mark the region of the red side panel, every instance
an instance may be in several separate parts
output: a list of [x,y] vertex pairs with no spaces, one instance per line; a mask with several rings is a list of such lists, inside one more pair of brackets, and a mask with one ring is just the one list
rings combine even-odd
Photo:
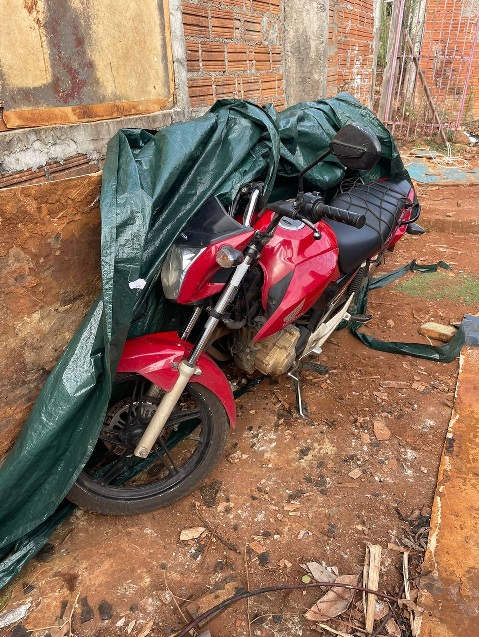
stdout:
[[[317,227],[322,233],[321,239],[315,240],[310,228],[290,229],[278,225],[273,237],[264,249],[259,262],[264,272],[265,281],[262,293],[262,305],[269,314],[268,320],[256,335],[254,341],[260,340],[279,331],[296,320],[314,304],[331,281],[340,277],[337,264],[338,252],[336,237],[332,229],[325,224],[318,223]],[[286,290],[275,309],[271,304],[271,288],[283,280],[288,281]],[[267,211],[256,225],[256,229],[262,229],[270,222],[273,212]]]
[[[407,228],[406,224],[401,226],[398,226],[392,235],[387,245],[388,248],[392,248],[405,233]],[[410,220],[411,209],[404,209],[400,221],[402,222]],[[412,202],[414,201],[414,191],[412,187],[408,195],[408,199]]]
[[[173,363],[178,363],[190,353],[193,347],[190,343],[181,340],[176,332],[165,332],[152,334],[128,340],[125,345],[117,372],[134,372],[140,374],[166,391],[171,389],[178,377],[178,372],[173,367]],[[221,400],[230,421],[231,426],[235,426],[236,414],[234,398],[229,384],[223,373],[208,355],[202,354],[197,365],[203,373],[192,377],[190,382],[196,382],[208,388]]]
[[211,279],[221,268],[217,263],[215,259],[217,252],[225,245],[230,245],[235,248],[242,251],[253,236],[254,231],[250,230],[234,236],[226,238],[206,247],[196,258],[193,263],[188,269],[184,280],[181,286],[180,292],[177,302],[183,304],[190,304],[211,296],[220,292],[226,283],[212,283]]

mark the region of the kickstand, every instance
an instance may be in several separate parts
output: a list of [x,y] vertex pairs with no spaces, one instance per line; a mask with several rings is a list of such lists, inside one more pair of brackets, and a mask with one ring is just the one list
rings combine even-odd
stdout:
[[301,391],[300,374],[296,375],[291,372],[287,375],[293,380],[296,392],[297,409],[299,414],[301,418],[305,419],[309,418],[309,414],[308,409],[306,403],[304,403],[302,399]]

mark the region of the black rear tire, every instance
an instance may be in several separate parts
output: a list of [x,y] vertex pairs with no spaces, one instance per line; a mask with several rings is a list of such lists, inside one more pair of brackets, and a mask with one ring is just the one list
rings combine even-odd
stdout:
[[[132,451],[149,421],[159,401],[159,397],[151,398],[142,393],[139,401],[134,397],[139,385],[152,386],[144,377],[134,374],[118,374],[114,382],[112,396],[100,438],[90,459],[67,496],[69,500],[80,507],[95,513],[114,515],[130,515],[148,512],[169,505],[185,496],[207,477],[223,455],[229,431],[229,422],[223,405],[215,394],[198,383],[189,383],[156,446],[146,461],[133,456]],[[128,472],[133,472],[133,477],[124,479]],[[142,463],[151,465],[141,471]],[[131,418],[132,404],[135,415]],[[192,442],[199,442],[193,449]]]

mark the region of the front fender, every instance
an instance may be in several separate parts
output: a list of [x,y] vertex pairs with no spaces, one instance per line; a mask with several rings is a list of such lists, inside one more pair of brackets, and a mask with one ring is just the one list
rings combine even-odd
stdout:
[[[186,357],[192,351],[193,347],[190,343],[181,340],[176,332],[164,332],[151,334],[128,340],[125,345],[118,368],[118,372],[134,372],[143,376],[166,391],[171,390],[178,377],[178,372],[172,363],[178,363]],[[214,393],[222,402],[232,427],[236,424],[236,411],[234,399],[230,385],[225,376],[213,360],[207,354],[201,354],[197,364],[202,373],[191,378],[190,382],[195,382],[204,386]]]

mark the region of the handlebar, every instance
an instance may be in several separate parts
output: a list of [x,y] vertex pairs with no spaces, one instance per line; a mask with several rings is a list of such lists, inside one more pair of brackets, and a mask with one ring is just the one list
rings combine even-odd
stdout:
[[365,225],[366,219],[366,215],[364,214],[338,208],[324,204],[322,197],[315,193],[304,193],[300,202],[284,201],[276,202],[269,207],[279,215],[303,221],[306,225],[315,224],[324,217],[360,229]]
[[318,201],[313,205],[311,213],[311,219],[315,224],[323,217],[346,224],[347,225],[360,229],[365,225],[366,219],[366,215],[326,205],[322,201]]

